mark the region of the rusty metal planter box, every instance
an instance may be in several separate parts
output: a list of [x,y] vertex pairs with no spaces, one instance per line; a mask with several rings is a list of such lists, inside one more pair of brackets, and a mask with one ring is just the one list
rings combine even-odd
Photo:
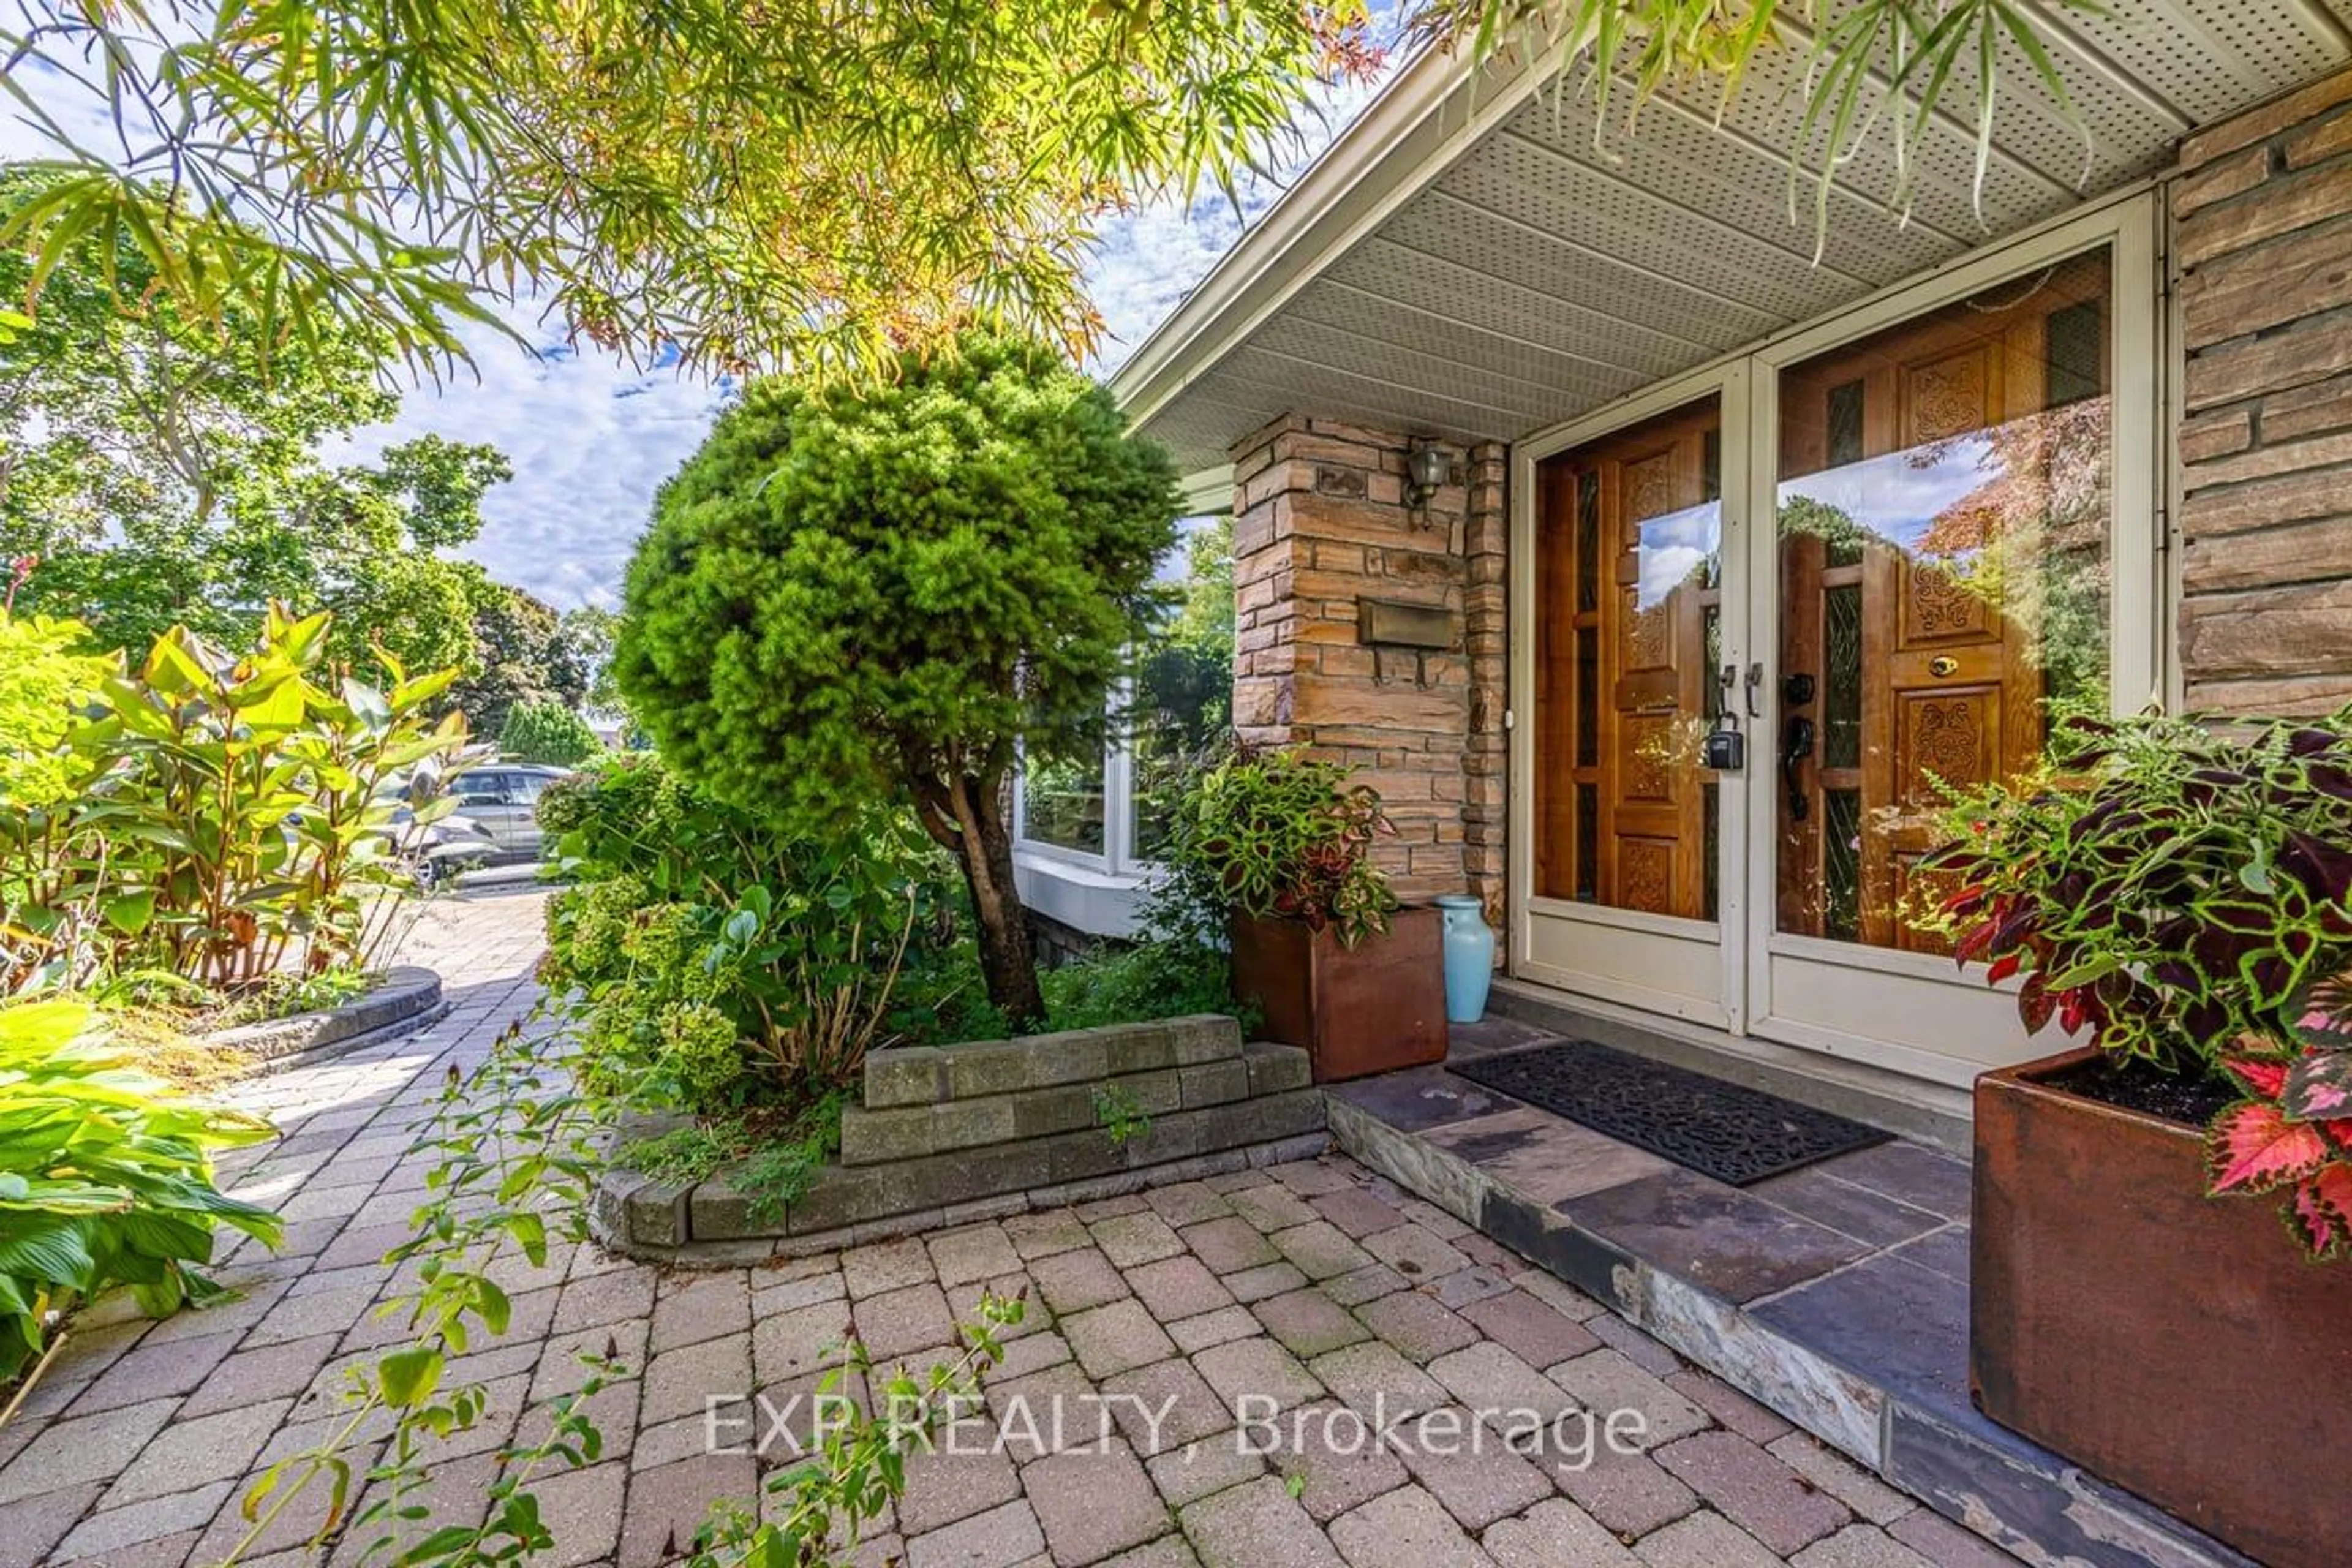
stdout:
[[1300,921],[1234,916],[1232,922],[1233,980],[1236,996],[1255,1000],[1265,1015],[1259,1037],[1307,1050],[1317,1083],[1336,1081],[1444,1060],[1447,1047],[1440,911],[1433,908],[1406,908],[1391,914],[1389,931],[1349,950],[1329,930],[1315,933]]
[[1973,1395],[1984,1414],[2274,1568],[2339,1568],[2352,1562],[2352,1497],[2346,1481],[2352,1447],[2352,1267],[2307,1263],[2277,1218],[2275,1200],[2206,1197],[2201,1131],[2051,1088],[2045,1080],[2094,1055],[2082,1049],[1981,1077],[1976,1084],[1970,1374]]

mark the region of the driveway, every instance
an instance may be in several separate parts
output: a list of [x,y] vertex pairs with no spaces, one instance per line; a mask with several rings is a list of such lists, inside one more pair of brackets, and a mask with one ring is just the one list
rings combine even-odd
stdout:
[[[916,1568],[2005,1568],[2013,1562],[1896,1493],[1578,1294],[1350,1162],[1335,1156],[763,1268],[671,1272],[574,1247],[500,1275],[515,1301],[511,1331],[452,1368],[490,1386],[489,1419],[436,1462],[431,1495],[443,1521],[477,1516],[502,1441],[535,1424],[583,1352],[615,1352],[643,1376],[598,1395],[605,1457],[537,1486],[558,1538],[551,1564],[653,1565],[667,1561],[717,1498],[746,1498],[806,1439],[822,1368],[853,1325],[881,1361],[929,1365],[982,1289],[1029,1294],[1028,1316],[947,1452],[914,1460],[908,1492],[856,1559]],[[153,1325],[109,1305],[90,1313],[0,1442],[0,1568],[72,1563],[148,1568],[214,1563],[246,1531],[236,1501],[261,1468],[315,1442],[335,1417],[334,1375],[395,1337],[372,1312],[393,1286],[381,1256],[402,1237],[426,1176],[408,1131],[450,1067],[469,1068],[531,1004],[543,893],[527,887],[472,890],[427,908],[402,955],[441,970],[456,1010],[410,1039],[247,1086],[236,1100],[276,1119],[285,1139],[241,1159],[236,1190],[278,1205],[289,1221],[283,1251],[237,1250],[220,1271],[237,1299]],[[311,1548],[321,1497],[281,1517],[247,1561],[276,1567],[358,1561],[358,1542]]]

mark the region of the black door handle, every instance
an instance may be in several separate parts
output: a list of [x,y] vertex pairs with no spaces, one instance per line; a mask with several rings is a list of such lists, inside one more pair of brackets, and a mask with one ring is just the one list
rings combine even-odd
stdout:
[[1799,775],[1800,763],[1813,753],[1816,730],[1811,720],[1800,716],[1790,718],[1785,725],[1780,757],[1781,774],[1787,796],[1789,813],[1791,820],[1801,822],[1808,818],[1810,801]]

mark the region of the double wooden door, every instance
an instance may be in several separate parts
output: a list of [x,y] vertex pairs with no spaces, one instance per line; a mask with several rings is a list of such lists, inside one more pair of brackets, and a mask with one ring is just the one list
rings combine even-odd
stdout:
[[2050,700],[2084,684],[2090,659],[2074,643],[2103,630],[2105,318],[2097,258],[2083,258],[2032,281],[2011,301],[1972,300],[1783,373],[1780,384],[1779,732],[1773,737],[1779,840],[1775,898],[1780,931],[1901,949],[1941,952],[1947,944],[1920,921],[1937,895],[1916,867],[1943,837],[1948,791],[2028,773],[2043,752]]

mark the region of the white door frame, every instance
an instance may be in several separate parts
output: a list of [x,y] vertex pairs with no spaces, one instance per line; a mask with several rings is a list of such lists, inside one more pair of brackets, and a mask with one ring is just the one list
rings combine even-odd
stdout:
[[[2110,690],[2119,714],[2165,701],[2173,595],[2166,552],[2163,414],[2168,405],[2161,257],[2162,202],[2146,185],[2095,203],[1807,325],[1790,330],[1517,444],[1512,455],[1510,646],[1509,970],[1517,976],[1741,1034],[1750,1034],[1948,1084],[1967,1085],[1983,1068],[2032,1056],[2010,999],[1941,957],[1777,932],[1775,794],[1754,781],[1769,772],[1779,724],[1778,382],[1780,369],[2090,248],[2111,247],[2113,321]],[[1719,920],[1701,922],[1533,897],[1535,478],[1540,460],[1711,395],[1721,399],[1723,462],[1721,658],[1742,672],[1761,664],[1764,715],[1741,721],[1750,738],[1747,770],[1722,777]],[[1564,963],[1549,936],[1570,938],[1591,963]]]
[[[1748,470],[1750,377],[1738,361],[1725,362],[1657,384],[1592,416],[1516,444],[1509,499],[1512,560],[1525,564],[1510,575],[1510,678],[1516,709],[1511,731],[1508,848],[1509,971],[1518,976],[1737,1033],[1744,1030],[1742,957],[1725,933],[1743,931],[1748,917],[1743,879],[1734,873],[1719,876],[1717,919],[1696,920],[1533,896],[1533,815],[1536,574],[1536,471],[1542,459],[1712,396],[1720,411],[1722,489],[1719,552],[1727,571],[1718,619],[1723,661],[1745,669],[1749,595],[1735,587],[1730,569],[1748,553],[1740,479]],[[1747,773],[1720,774],[1719,821],[1724,846],[1735,846],[1749,819]],[[1723,852],[1722,870],[1731,873],[1745,863],[1739,851]],[[1560,949],[1572,944],[1577,963]]]

